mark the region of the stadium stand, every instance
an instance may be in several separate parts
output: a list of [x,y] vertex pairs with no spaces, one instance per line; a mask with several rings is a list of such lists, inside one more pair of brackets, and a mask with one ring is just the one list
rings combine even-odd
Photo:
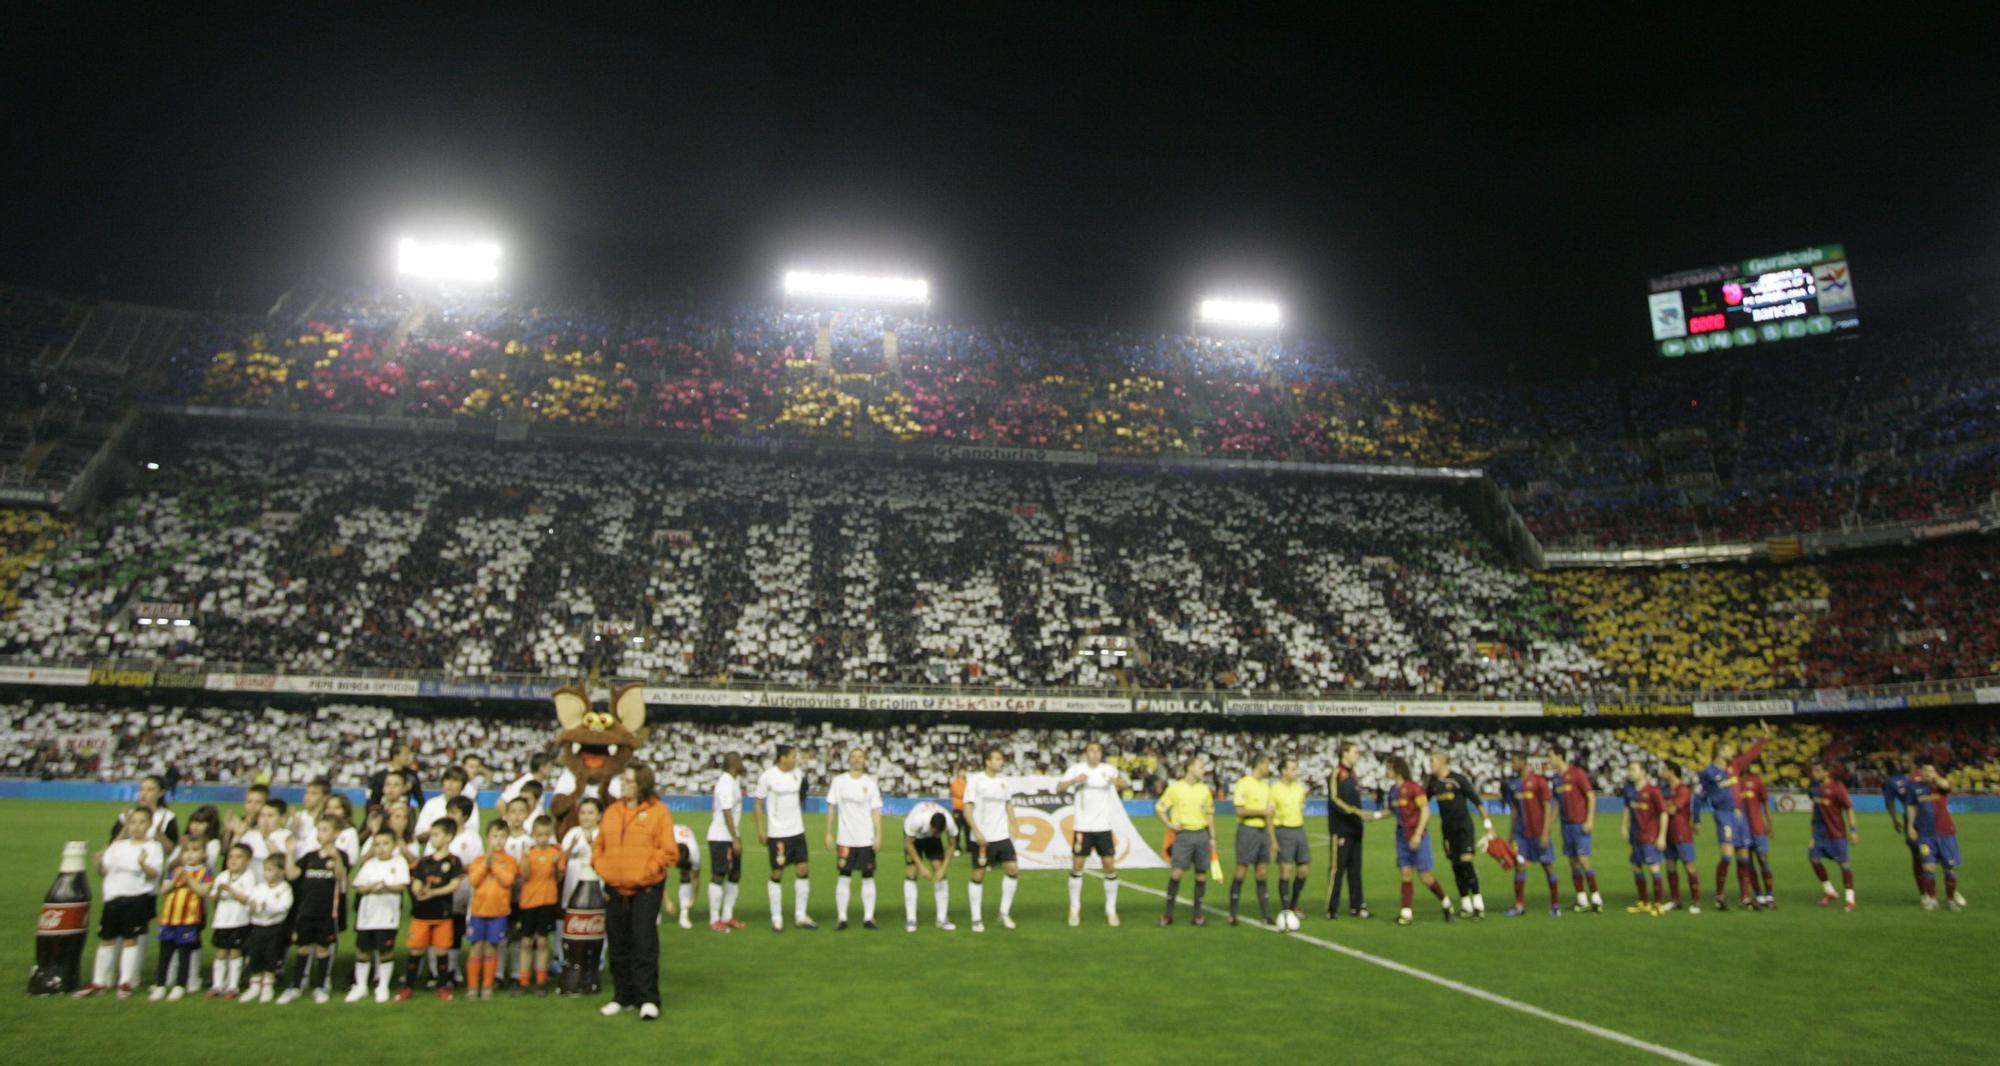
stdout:
[[[1937,545],[1883,559],[1854,556],[1788,566],[1526,572],[1492,548],[1446,489],[1320,479],[1067,471],[1031,466],[879,462],[565,445],[559,447],[237,431],[205,433],[74,534],[9,511],[13,598],[0,654],[36,657],[146,657],[315,671],[416,669],[463,675],[580,673],[593,668],[715,683],[1125,687],[1304,693],[1457,693],[1527,697],[1792,689],[1979,676],[2000,671],[1989,615],[2000,590],[2000,548],[1989,538]],[[133,625],[135,601],[188,604],[192,626]],[[1133,654],[1121,664],[1086,651],[1102,635],[1129,638]]]
[[[341,786],[359,785],[398,740],[406,740],[433,770],[473,752],[502,775],[520,773],[551,743],[552,721],[546,714],[401,715],[387,706],[336,703],[314,708],[163,702],[133,707],[75,702],[30,700],[0,703],[1,775],[122,781],[177,766],[187,782],[247,783],[258,771],[292,784],[325,775]],[[1194,754],[1206,756],[1224,782],[1243,774],[1254,755],[1297,756],[1315,794],[1322,794],[1336,757],[1332,736],[1183,725],[1116,726],[1104,730],[1014,723],[999,727],[938,722],[870,724],[784,719],[652,721],[646,752],[668,793],[705,794],[724,751],[742,752],[753,778],[779,743],[798,745],[815,792],[844,767],[846,752],[857,744],[870,750],[872,771],[891,795],[936,795],[988,745],[1000,746],[1017,773],[1058,773],[1090,739],[1099,739],[1142,794],[1149,780],[1161,786]],[[1607,772],[1644,752],[1602,727],[1530,732],[1365,728],[1346,735],[1363,745],[1363,779],[1387,784],[1381,757],[1398,752],[1411,756],[1448,746],[1460,766],[1494,791],[1510,751],[1560,744]]]
[[[1756,725],[1623,725],[1544,722],[1533,728],[1357,725],[1337,732],[1255,729],[1211,721],[1104,722],[1095,727],[1012,721],[1002,724],[932,721],[895,723],[709,716],[698,720],[655,719],[645,751],[666,792],[698,796],[708,791],[723,752],[742,752],[753,778],[779,743],[799,746],[812,791],[844,767],[847,750],[864,746],[886,793],[935,796],[989,744],[1001,747],[1015,773],[1059,773],[1091,738],[1106,743],[1107,758],[1125,770],[1139,796],[1155,792],[1197,753],[1207,758],[1220,782],[1235,780],[1258,754],[1298,758],[1311,795],[1324,796],[1339,740],[1354,740],[1361,748],[1360,776],[1371,790],[1387,786],[1383,757],[1397,753],[1413,760],[1443,750],[1490,796],[1497,795],[1510,753],[1561,747],[1610,793],[1630,761],[1677,761],[1690,771],[1707,762],[1717,739],[1754,740]],[[495,786],[522,772],[551,743],[552,722],[540,709],[472,714],[403,713],[382,705],[334,703],[311,707],[205,703],[200,698],[129,705],[73,700],[11,699],[0,705],[0,776],[125,781],[176,767],[185,783],[245,784],[259,774],[294,785],[325,775],[342,787],[359,787],[397,741],[410,741],[430,784],[445,765],[476,753],[493,769]],[[1993,721],[1900,715],[1820,722],[1778,721],[1760,765],[1775,788],[1804,789],[1806,761],[1829,759],[1855,788],[1878,788],[1890,760],[1906,752],[1937,758],[1962,792],[2000,790],[2000,725]]]
[[[1432,490],[1108,475],[1047,476],[1030,468],[885,464],[522,446],[497,463],[492,446],[215,434],[193,443],[68,547],[27,574],[3,650],[33,656],[122,655],[277,664],[296,669],[407,667],[479,674],[627,667],[657,676],[801,684],[847,682],[1114,687],[1120,680],[1078,649],[1095,632],[1130,635],[1143,651],[1129,680],[1153,687],[1276,688],[1323,691],[1465,691],[1603,682],[1604,669],[1578,648],[1537,588],[1478,538],[1465,514]],[[133,598],[189,603],[200,622],[185,628],[109,625]],[[654,562],[632,573],[636,545]]]
[[[1294,338],[1258,341],[1017,322],[961,323],[884,313],[648,303],[557,303],[375,293],[316,299],[301,313],[261,319],[188,314],[0,290],[0,358],[14,397],[55,398],[96,426],[126,400],[125,389],[45,370],[59,356],[145,378],[148,396],[213,407],[652,430],[681,440],[750,436],[869,442],[964,443],[1093,451],[1105,455],[1187,455],[1308,461],[1480,466],[1498,481],[1545,548],[1588,549],[1745,541],[1823,530],[1959,518],[1994,506],[2000,487],[2000,321],[1973,310],[1939,318],[1927,328],[1664,366],[1638,375],[1531,384],[1439,386],[1387,380],[1353,352]],[[105,435],[101,431],[50,458],[18,414],[0,436],[0,455],[15,471],[50,460],[45,483],[72,476]]]

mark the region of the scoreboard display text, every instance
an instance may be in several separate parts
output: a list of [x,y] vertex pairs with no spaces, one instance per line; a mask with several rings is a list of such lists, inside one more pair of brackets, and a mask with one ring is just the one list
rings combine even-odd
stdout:
[[1653,340],[1659,355],[1670,358],[1829,334],[1859,327],[1853,280],[1843,245],[1831,244],[1652,278],[1648,300]]

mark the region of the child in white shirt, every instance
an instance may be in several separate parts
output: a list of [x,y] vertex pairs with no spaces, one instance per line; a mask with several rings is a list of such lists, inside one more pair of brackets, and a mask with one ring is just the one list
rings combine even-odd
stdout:
[[125,814],[125,834],[97,854],[105,900],[99,924],[99,947],[93,981],[73,995],[84,999],[106,990],[116,981],[118,999],[129,999],[141,973],[146,932],[156,912],[161,873],[165,860],[160,843],[149,838],[153,827],[152,814],[137,808]]
[[204,998],[235,999],[243,973],[243,956],[250,929],[249,893],[257,887],[259,876],[250,847],[239,842],[231,847],[225,861],[225,867],[210,887],[214,908],[210,942],[217,952],[212,965],[211,987]]
[[355,977],[346,1001],[357,1002],[366,996],[369,984],[369,966],[374,966],[375,999],[379,1003],[388,1003],[397,933],[401,923],[402,897],[410,882],[410,866],[403,857],[393,834],[383,829],[372,838],[370,855],[354,875],[353,887],[359,901],[356,910]]
[[281,855],[266,856],[262,864],[264,881],[248,894],[251,927],[247,945],[249,982],[240,1001],[269,1003],[274,1000],[276,975],[282,966],[288,939],[285,924],[293,903],[292,888],[285,879],[286,863]]

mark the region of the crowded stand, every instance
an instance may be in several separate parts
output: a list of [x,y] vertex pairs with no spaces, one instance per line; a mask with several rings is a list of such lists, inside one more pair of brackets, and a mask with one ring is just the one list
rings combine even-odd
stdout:
[[[1603,666],[1580,649],[1530,580],[1506,563],[1436,489],[1087,474],[1051,478],[1031,468],[884,464],[520,446],[498,463],[491,447],[407,441],[389,453],[363,440],[214,434],[188,445],[55,556],[25,573],[3,651],[41,657],[113,655],[266,663],[296,670],[403,667],[467,674],[577,672],[595,664],[667,677],[785,683],[1049,685],[1435,692],[1609,685]],[[128,625],[122,607],[134,598],[189,604],[191,626]],[[1082,639],[1096,634],[1128,635],[1138,646],[1137,662],[1120,670],[1079,653]]]
[[[899,463],[572,446],[496,445],[239,432],[207,434],[171,454],[77,531],[28,510],[5,513],[10,602],[0,653],[33,658],[118,657],[261,664],[305,673],[397,667],[472,676],[513,673],[575,675],[594,668],[709,683],[1186,689],[1322,694],[1459,693],[1506,696],[1791,689],[1978,676],[2000,671],[1989,627],[2000,560],[1990,538],[1930,546],[1886,560],[1847,557],[1780,567],[1525,571],[1495,550],[1447,490],[1353,481],[1068,471],[1031,466]],[[138,625],[133,603],[185,604],[186,625]],[[1120,660],[1089,652],[1098,637],[1131,642]]]
[[[1055,324],[958,322],[889,312],[643,302],[559,304],[462,295],[382,293],[318,299],[300,313],[259,320],[195,315],[145,396],[210,407],[648,429],[675,439],[784,436],[830,441],[979,444],[1146,455],[1481,467],[1506,490],[1531,531],[1549,548],[1645,547],[1749,540],[1847,526],[1953,518],[1993,502],[2000,423],[2000,326],[1966,312],[1924,329],[1729,356],[1727,363],[1673,364],[1636,375],[1536,383],[1434,385],[1388,380],[1353,352],[1294,337],[1247,339]],[[0,291],[0,362],[19,396],[66,396],[78,382],[34,373],[31,364],[81,329],[89,305],[27,290]],[[50,456],[50,474],[72,476],[89,454]],[[77,396],[72,405],[105,414],[118,398]]]
[[[1560,749],[1599,780],[1616,780],[1629,762],[1705,765],[1718,739],[1747,746],[1765,726],[1544,723],[1534,728],[1372,724],[1333,732],[1262,728],[1188,720],[1138,725],[1060,726],[1014,720],[1003,726],[949,722],[870,722],[744,717],[689,720],[656,713],[644,749],[665,793],[705,795],[725,752],[741,753],[753,778],[780,744],[797,746],[813,791],[844,768],[848,750],[864,747],[885,794],[910,796],[939,795],[989,747],[998,745],[1017,774],[1059,774],[1091,739],[1106,744],[1106,758],[1125,772],[1138,793],[1156,793],[1196,754],[1205,757],[1221,781],[1235,780],[1258,755],[1298,758],[1311,795],[1322,796],[1336,761],[1336,742],[1351,740],[1361,747],[1357,774],[1374,789],[1388,784],[1384,758],[1398,753],[1414,761],[1441,750],[1490,797],[1498,795],[1510,752]],[[132,705],[36,698],[0,701],[0,776],[122,782],[155,773],[186,784],[301,783],[325,776],[337,787],[362,788],[399,745],[409,744],[422,780],[473,755],[490,771],[486,786],[497,789],[532,770],[549,749],[553,721],[534,705],[497,714],[405,713],[379,705],[332,703],[310,707],[204,703],[199,698]],[[1992,719],[1879,717],[1773,723],[1759,766],[1776,788],[1805,789],[1809,762],[1828,761],[1856,788],[1877,789],[1905,753],[1936,759],[1962,792],[2000,790],[2000,727]]]

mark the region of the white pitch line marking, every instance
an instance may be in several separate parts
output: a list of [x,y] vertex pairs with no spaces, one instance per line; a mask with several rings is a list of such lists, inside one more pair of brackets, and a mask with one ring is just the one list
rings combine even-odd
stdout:
[[[1598,1025],[1563,1015],[1468,984],[1301,932],[1285,932],[1287,937],[1360,961],[1411,977],[1543,1020],[1568,1027],[1631,1048],[1649,1053],[1688,1066],[1719,1066],[1709,1060]],[[1120,879],[1126,887],[1165,899],[1164,891]],[[1204,911],[1226,916],[1226,909],[1204,903]],[[1281,932],[1260,922],[1250,922],[1252,927],[1271,933]]]

